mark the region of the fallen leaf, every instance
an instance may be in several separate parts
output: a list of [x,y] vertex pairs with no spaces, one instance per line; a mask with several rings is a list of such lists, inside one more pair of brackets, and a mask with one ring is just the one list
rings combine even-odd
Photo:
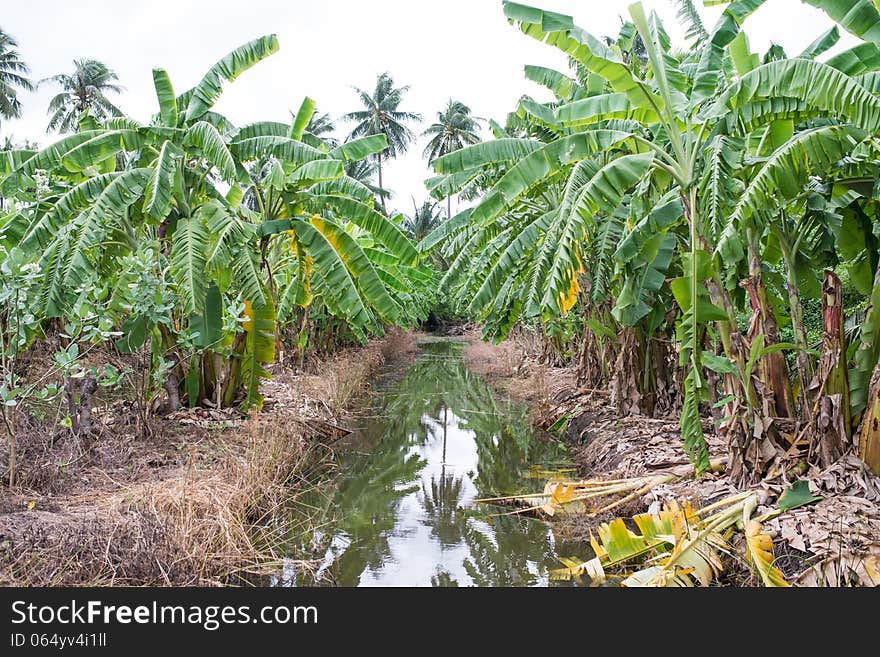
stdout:
[[774,559],[772,538],[767,534],[761,532],[761,524],[754,520],[750,520],[745,527],[745,533],[747,545],[747,555],[750,561],[757,569],[766,587],[789,587],[782,574],[773,564]]
[[807,480],[799,480],[783,492],[777,503],[780,509],[789,510],[803,506],[822,499],[821,497],[812,495],[809,488],[809,484]]

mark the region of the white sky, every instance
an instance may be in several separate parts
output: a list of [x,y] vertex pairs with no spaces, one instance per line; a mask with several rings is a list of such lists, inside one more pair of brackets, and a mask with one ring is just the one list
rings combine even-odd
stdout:
[[[321,111],[337,116],[360,107],[351,84],[372,91],[377,74],[387,70],[398,84],[412,86],[401,107],[422,114],[426,123],[413,129],[418,134],[433,121],[450,96],[469,105],[477,116],[502,120],[524,92],[546,101],[550,93],[523,78],[523,65],[534,64],[566,70],[565,55],[524,35],[504,20],[500,0],[444,0],[430,3],[414,0],[215,0],[199,2],[183,0],[0,0],[0,26],[18,40],[23,58],[29,63],[34,80],[71,70],[73,58],[96,58],[115,70],[126,89],[115,101],[127,114],[145,122],[157,109],[151,75],[153,66],[168,69],[177,94],[194,85],[214,62],[237,46],[257,36],[274,32],[278,35],[281,50],[229,85],[215,108],[237,124],[263,120],[287,121],[305,95],[315,98]],[[770,0],[745,23],[753,51],[763,54],[772,41],[780,44],[793,56],[833,24],[823,13],[796,0]],[[617,34],[621,16],[627,16],[628,0],[528,0],[524,3],[575,16],[575,22],[597,36]],[[407,154],[384,168],[384,184],[396,194],[388,209],[412,212],[411,195],[418,202],[427,197],[422,181],[431,174],[421,156],[426,141],[420,138]],[[0,123],[0,136],[10,134],[48,144],[53,138],[45,135],[46,107],[55,90],[48,86],[21,96],[24,118]],[[645,8],[658,10],[674,42],[682,42],[672,0],[644,0]],[[721,10],[701,7],[708,30]],[[835,51],[856,42],[845,32]],[[337,121],[341,137],[350,126]]]

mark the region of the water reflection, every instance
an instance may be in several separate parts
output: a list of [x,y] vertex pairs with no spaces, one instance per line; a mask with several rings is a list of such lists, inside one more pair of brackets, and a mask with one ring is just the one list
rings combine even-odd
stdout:
[[401,376],[391,377],[377,398],[378,406],[340,454],[341,479],[331,498],[324,500],[324,512],[333,519],[330,530],[318,535],[318,547],[324,558],[320,570],[310,577],[300,576],[300,584],[333,584],[345,586],[531,586],[548,584],[547,570],[558,565],[556,539],[547,524],[521,517],[491,517],[499,509],[472,503],[477,498],[533,489],[541,483],[521,478],[520,473],[535,463],[551,467],[566,460],[563,446],[535,435],[522,408],[497,399],[491,388],[464,366],[459,356],[461,345],[449,340],[424,344],[424,354]]

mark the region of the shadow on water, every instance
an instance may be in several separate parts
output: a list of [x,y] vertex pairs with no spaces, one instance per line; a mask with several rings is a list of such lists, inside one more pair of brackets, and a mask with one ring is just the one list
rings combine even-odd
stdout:
[[359,420],[361,426],[337,452],[339,479],[315,493],[312,503],[323,526],[301,547],[310,548],[322,563],[315,573],[284,573],[288,585],[389,586],[548,586],[548,569],[561,566],[557,556],[585,556],[583,545],[560,546],[548,524],[521,516],[492,516],[506,509],[473,503],[474,499],[539,489],[544,481],[526,478],[530,466],[558,467],[568,459],[565,449],[557,440],[534,433],[523,407],[503,400],[477,375],[466,368],[460,357],[461,343],[449,339],[423,342],[421,355],[407,370],[384,375],[373,384],[373,404]]

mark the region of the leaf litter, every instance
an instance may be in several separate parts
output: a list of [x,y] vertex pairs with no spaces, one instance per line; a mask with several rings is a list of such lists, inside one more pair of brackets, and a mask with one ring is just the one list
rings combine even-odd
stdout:
[[[848,453],[824,470],[809,465],[800,476],[792,466],[802,454],[788,454],[778,460],[775,476],[743,490],[724,474],[727,446],[715,432],[710,418],[703,421],[713,470],[698,479],[692,478],[690,467],[682,452],[677,418],[619,417],[602,391],[579,389],[569,367],[542,367],[522,351],[514,358],[510,343],[500,345],[512,367],[489,370],[487,378],[510,395],[530,402],[536,426],[563,434],[580,473],[591,478],[579,482],[569,473],[548,473],[544,493],[520,499],[518,512],[538,513],[551,518],[568,538],[601,542],[617,519],[630,524],[642,514],[659,519],[672,508],[705,508],[746,492],[753,494],[755,520],[740,520],[727,532],[741,535],[727,537],[728,544],[712,546],[723,556],[730,553],[732,542],[742,543],[749,569],[733,583],[804,586],[880,586],[880,478],[869,471],[854,454]],[[596,583],[607,578],[599,550],[595,558],[586,562],[565,558],[558,574],[587,575]],[[651,582],[673,584],[683,581],[678,571],[672,576],[662,569],[621,580],[629,585]],[[480,361],[491,361],[482,344]],[[618,539],[621,525],[613,525]],[[647,568],[662,568],[650,562]]]

